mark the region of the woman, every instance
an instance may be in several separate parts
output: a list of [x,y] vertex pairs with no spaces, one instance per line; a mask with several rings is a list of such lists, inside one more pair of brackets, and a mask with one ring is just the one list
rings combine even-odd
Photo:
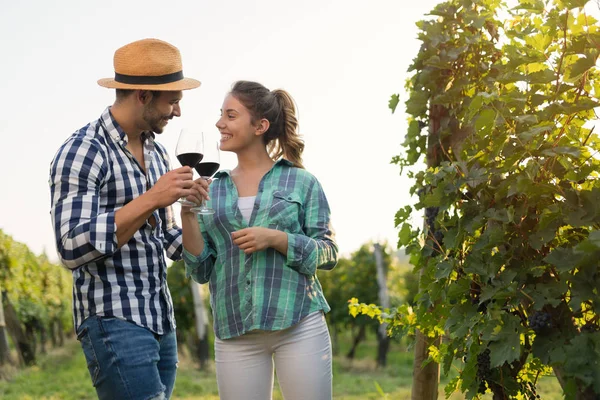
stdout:
[[[223,103],[220,118],[216,124],[221,134],[220,150],[235,152],[239,164],[232,170],[218,172],[211,186],[209,206],[215,210],[215,214],[199,216],[202,237],[185,243],[186,272],[201,284],[209,281],[215,332],[215,355],[220,399],[226,400],[253,399],[262,400],[272,398],[274,366],[282,392],[286,400],[328,400],[332,398],[331,342],[323,313],[330,311],[316,275],[316,269],[331,269],[336,265],[338,249],[330,223],[330,211],[326,197],[317,179],[303,168],[301,158],[304,144],[298,135],[295,105],[289,94],[282,90],[270,91],[259,83],[240,81],[235,83]],[[197,223],[190,212],[182,221],[187,224]]]

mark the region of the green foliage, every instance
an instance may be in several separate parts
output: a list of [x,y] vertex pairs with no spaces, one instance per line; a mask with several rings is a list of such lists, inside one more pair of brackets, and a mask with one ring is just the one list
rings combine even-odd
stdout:
[[191,293],[190,278],[185,277],[185,267],[183,261],[176,261],[167,269],[167,282],[170,290],[174,308],[175,319],[177,323],[177,328],[180,333],[185,333],[195,329],[195,314],[192,291]]
[[[364,319],[356,319],[350,316],[347,311],[348,303],[352,297],[359,297],[365,301],[372,303],[378,302],[378,288],[376,267],[373,244],[365,243],[348,258],[340,258],[336,267],[330,271],[318,271],[318,278],[323,288],[324,294],[331,308],[331,312],[326,315],[330,325],[336,329],[340,329],[367,324],[376,329],[377,322]],[[382,244],[382,262],[387,271],[388,291],[392,304],[399,304],[402,300],[402,272],[393,258],[389,246]]]
[[395,112],[396,108],[399,103],[399,95],[397,94],[393,95],[392,95],[388,105],[392,112],[392,113]]
[[[405,208],[396,215],[400,239],[421,277],[414,315],[409,307],[380,315],[393,327],[417,328],[428,335],[446,335],[442,346],[430,349],[431,358],[441,363],[446,374],[455,359],[464,362],[459,377],[448,385],[449,391],[460,390],[470,399],[487,390],[508,398],[533,398],[534,392],[528,383],[549,372],[549,365],[565,379],[565,391],[600,394],[600,329],[598,313],[600,284],[600,156],[600,141],[592,126],[600,95],[598,61],[600,37],[599,23],[582,9],[587,0],[522,0],[511,10],[498,0],[454,0],[439,5],[430,13],[437,18],[419,22],[421,48],[409,70],[414,73],[407,83],[406,111],[410,117],[403,153],[392,160],[401,167],[413,166],[426,155],[427,168],[410,174],[415,183],[410,192],[420,197],[414,211],[429,209],[431,217],[422,229],[410,226]],[[529,324],[536,312],[548,313],[552,327],[536,332]],[[477,358],[489,348],[491,369],[485,378]],[[369,300],[351,303],[351,311],[379,315],[368,306]],[[498,14],[509,16],[500,22]]]
[[405,267],[401,274],[401,282],[402,294],[403,302],[411,306],[415,306],[416,299],[418,292],[419,288],[419,284],[418,275],[413,272],[413,269],[410,265]]
[[[0,381],[0,398],[4,400],[93,400],[98,398],[90,380],[86,362],[79,343],[74,340],[67,340],[64,349],[52,349],[47,356],[41,356],[37,366],[25,368],[12,375],[10,379]],[[387,367],[377,369],[374,360],[369,360],[377,347],[377,343],[373,335],[368,335],[363,347],[357,351],[357,359],[352,362],[347,361],[343,356],[333,358],[333,399],[354,400],[382,400],[381,391],[393,399],[410,399],[413,356],[411,352],[405,352],[399,344],[392,343]],[[171,400],[219,400],[214,367],[198,371],[197,364],[184,354],[180,354],[175,387]],[[557,385],[553,382],[545,382],[539,387],[543,400],[562,400],[562,396],[557,395]],[[351,345],[352,337],[347,331],[340,335],[340,345],[343,354]],[[279,400],[283,399],[276,380],[272,399]],[[451,400],[463,400],[464,396],[454,395]],[[440,387],[440,394],[439,398],[443,398],[443,387]]]
[[72,331],[71,294],[72,277],[70,272],[61,266],[51,263],[45,254],[37,256],[31,252],[27,246],[14,240],[0,230],[0,288],[7,293],[9,299],[13,305],[22,324],[38,327],[44,326],[48,327],[50,323],[61,320],[66,331]]
[[372,323],[366,320],[360,321],[356,321],[347,314],[347,305],[349,300],[358,293],[365,296],[373,302],[377,300],[377,295],[378,291],[376,278],[376,268],[372,245],[366,244],[352,254],[350,258],[340,258],[337,265],[332,271],[319,271],[318,276],[320,282],[323,288],[324,294],[332,310],[327,315],[330,325],[336,329],[341,329],[349,327],[353,325],[369,324],[375,327],[377,323]]

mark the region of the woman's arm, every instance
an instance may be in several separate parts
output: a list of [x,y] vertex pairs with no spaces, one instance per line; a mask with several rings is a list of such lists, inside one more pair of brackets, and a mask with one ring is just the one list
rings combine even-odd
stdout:
[[290,233],[262,227],[249,227],[232,233],[232,242],[247,254],[269,248],[273,248],[285,256],[287,260],[287,265],[300,273],[311,276],[315,274],[317,269],[332,270],[337,263],[338,251],[330,221],[330,209],[324,193],[318,182],[315,178],[306,196],[303,226],[304,234]]
[[305,206],[303,230],[305,234],[287,233],[287,265],[300,273],[311,276],[315,274],[317,269],[332,270],[337,263],[339,250],[335,238],[335,233],[331,225],[330,210],[326,196],[319,182],[315,179],[308,191]]

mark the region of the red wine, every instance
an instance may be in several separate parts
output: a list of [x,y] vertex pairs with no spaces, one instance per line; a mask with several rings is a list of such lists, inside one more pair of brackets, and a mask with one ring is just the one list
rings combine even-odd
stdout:
[[199,153],[185,153],[177,155],[177,158],[182,165],[192,167],[196,166],[198,162],[200,162],[203,157],[203,154]]
[[210,177],[217,172],[220,166],[220,164],[215,162],[201,162],[196,165],[195,168],[199,175],[203,177]]

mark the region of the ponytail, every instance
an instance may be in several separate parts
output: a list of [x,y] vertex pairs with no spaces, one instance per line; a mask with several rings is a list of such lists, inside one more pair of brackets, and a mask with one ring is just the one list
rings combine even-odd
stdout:
[[305,145],[298,132],[298,120],[296,114],[296,108],[292,97],[285,91],[281,89],[272,91],[280,106],[279,123],[278,129],[279,133],[277,140],[271,141],[268,145],[269,154],[278,158],[282,156],[299,168],[304,168],[302,161],[302,154]]
[[252,117],[252,124],[263,118],[269,121],[270,127],[263,135],[263,139],[270,157],[275,161],[282,157],[293,163],[295,167],[304,168],[302,161],[302,153],[304,149],[304,142],[298,133],[298,122],[296,114],[296,107],[292,98],[287,92],[281,89],[270,91],[259,83],[246,81],[238,81],[232,87],[231,94],[239,100],[249,111]]

